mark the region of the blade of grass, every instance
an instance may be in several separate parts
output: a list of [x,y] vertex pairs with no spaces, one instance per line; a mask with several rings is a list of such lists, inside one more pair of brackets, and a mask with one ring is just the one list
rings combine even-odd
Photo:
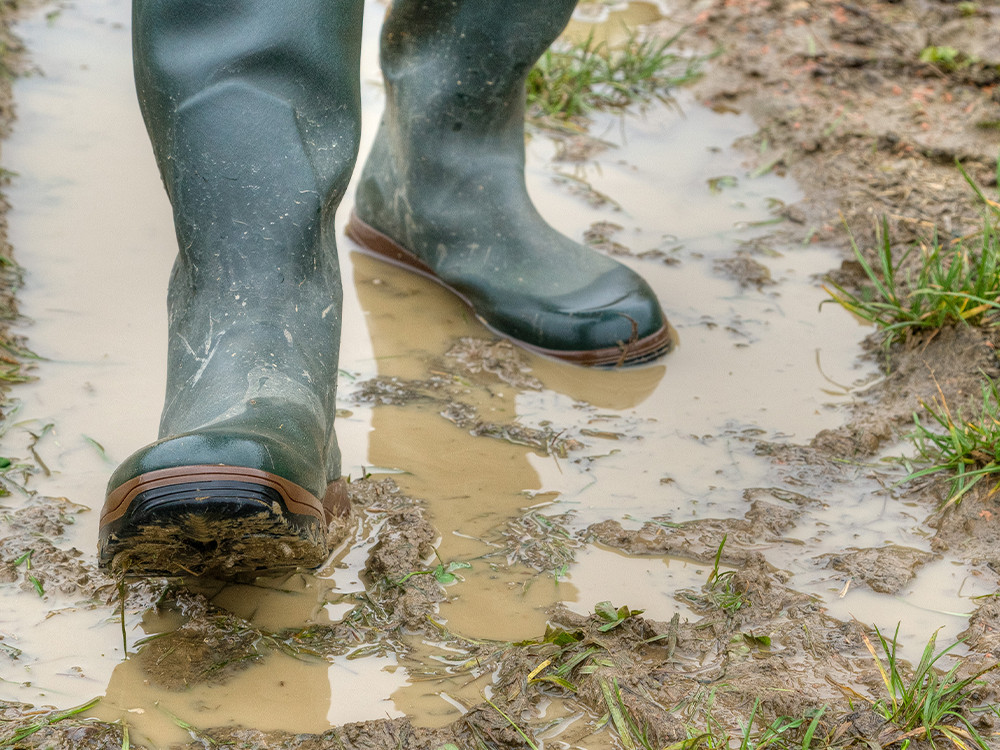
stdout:
[[487,697],[483,699],[506,720],[511,726],[527,744],[532,750],[539,750],[537,746],[532,740],[521,728],[516,722]]
[[17,746],[22,740],[46,727],[89,710],[100,701],[100,697],[96,697],[85,703],[78,706],[60,711],[54,711],[38,718],[30,724],[18,730],[10,737],[0,741],[0,747]]

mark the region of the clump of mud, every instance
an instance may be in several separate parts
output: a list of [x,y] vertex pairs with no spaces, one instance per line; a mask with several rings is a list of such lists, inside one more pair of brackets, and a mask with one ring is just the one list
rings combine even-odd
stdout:
[[444,356],[429,363],[427,377],[423,379],[406,379],[379,376],[360,383],[353,395],[357,403],[390,406],[416,406],[436,409],[442,417],[477,437],[487,437],[530,448],[544,455],[555,455],[563,459],[572,451],[583,447],[583,442],[549,426],[531,427],[515,420],[499,423],[481,418],[479,404],[488,402],[493,396],[496,384],[501,383],[519,390],[538,390],[543,387],[541,382],[531,374],[525,355],[507,340],[464,337],[453,343]]
[[663,248],[657,247],[637,252],[613,238],[625,228],[619,224],[608,221],[599,221],[591,224],[589,228],[585,231],[583,237],[585,244],[594,249],[611,256],[626,257],[632,257],[642,260],[654,260],[670,266],[679,265],[680,260]]
[[[817,502],[803,496],[777,488],[751,488],[744,493],[751,504],[743,519],[701,519],[679,523],[664,517],[645,522],[639,530],[625,530],[619,522],[610,520],[592,524],[585,533],[594,540],[634,555],[666,555],[686,557],[710,564],[720,554],[720,560],[727,565],[742,565],[759,554],[754,550],[762,543],[779,543],[784,540],[783,533],[793,527],[803,513],[801,506]],[[727,541],[719,553],[720,541],[724,537]],[[779,505],[776,500],[789,502]]]
[[506,339],[489,340],[471,337],[462,337],[443,356],[458,365],[468,374],[491,373],[501,381],[519,389],[542,390],[543,384],[531,374],[525,354]]
[[87,509],[65,499],[34,496],[22,507],[12,511],[0,511],[0,583],[17,583],[24,591],[35,591],[40,597],[52,591],[89,598],[107,599],[114,587],[109,579],[97,571],[95,561],[75,548],[63,549],[54,543],[64,537],[65,527],[73,523],[75,516]]
[[843,553],[825,556],[826,565],[835,570],[846,573],[853,579],[865,584],[874,591],[881,593],[894,594],[902,590],[905,585],[915,577],[918,568],[933,559],[933,555],[922,550],[894,545],[890,545],[885,547],[849,550]]
[[141,570],[143,575],[165,576],[185,574],[223,580],[239,580],[265,574],[274,575],[300,568],[313,568],[321,565],[329,550],[344,538],[349,522],[347,518],[337,516],[324,529],[317,525],[298,529],[281,510],[268,508],[258,513],[244,515],[239,518],[207,518],[194,512],[167,524],[148,525],[123,539],[112,533],[102,547],[101,555],[111,560],[110,569],[124,576],[135,575],[134,570]]
[[761,263],[745,253],[738,253],[732,257],[719,260],[715,262],[715,268],[728,277],[736,281],[743,288],[753,287],[759,289],[765,286],[770,286],[775,283],[768,268]]
[[181,690],[194,684],[223,683],[234,673],[249,667],[271,651],[281,649],[284,645],[281,639],[254,626],[233,614],[210,604],[202,594],[189,591],[180,584],[165,591],[158,604],[158,610],[171,609],[183,618],[183,624],[174,630],[141,641],[135,658],[149,683],[170,690]]
[[508,521],[496,534],[496,540],[508,565],[524,565],[538,572],[555,572],[563,569],[575,560],[575,552],[584,545],[572,529],[573,513],[569,512],[553,515],[545,515],[536,511],[529,511]]
[[[931,542],[933,550],[959,555],[975,564],[984,564],[995,573],[1000,573],[1000,494],[995,491],[995,482],[987,478],[967,492],[959,504],[953,503],[932,518],[929,524],[936,530]],[[936,496],[943,503],[943,495],[938,492]],[[940,491],[943,487],[931,488],[931,492],[936,489]]]
[[18,748],[42,748],[54,750],[75,750],[82,747],[91,750],[120,750],[126,746],[122,726],[118,724],[88,721],[66,716],[66,712],[20,704],[0,703],[0,745]]

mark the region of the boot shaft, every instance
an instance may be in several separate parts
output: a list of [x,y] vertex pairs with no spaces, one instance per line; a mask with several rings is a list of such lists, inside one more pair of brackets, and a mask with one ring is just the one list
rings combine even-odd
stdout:
[[384,23],[381,38],[381,63],[387,89],[387,112],[395,106],[408,111],[418,128],[495,137],[502,133],[520,132],[524,114],[524,83],[533,64],[566,26],[577,0],[512,0],[500,3],[489,0],[394,0]]

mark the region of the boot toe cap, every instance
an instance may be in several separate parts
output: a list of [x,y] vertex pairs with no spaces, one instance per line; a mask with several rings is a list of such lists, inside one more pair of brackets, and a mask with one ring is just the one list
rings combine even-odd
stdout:
[[519,342],[540,353],[581,364],[600,365],[630,364],[651,359],[672,348],[666,318],[653,291],[643,279],[623,265],[605,273],[584,288],[550,297],[509,295],[500,300],[493,298],[474,301],[474,307],[484,323],[494,330]]

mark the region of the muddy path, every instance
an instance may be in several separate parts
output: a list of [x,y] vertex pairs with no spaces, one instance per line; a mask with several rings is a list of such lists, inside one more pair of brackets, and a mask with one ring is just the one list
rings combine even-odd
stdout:
[[[147,438],[159,403],[160,321],[141,306],[101,310],[100,277],[134,278],[136,299],[161,299],[158,269],[170,266],[170,232],[128,91],[127,3],[105,0],[90,7],[61,4],[42,12],[2,5],[34,52],[27,59],[12,36],[5,43],[10,71],[46,73],[18,79],[22,125],[4,150],[4,167],[18,172],[10,189],[13,255],[28,270],[20,300],[35,322],[13,321],[1,359],[13,382],[32,372],[38,383],[8,386],[0,474],[0,747],[462,748],[694,748],[749,747],[931,747],[931,737],[893,711],[883,678],[896,632],[903,680],[933,637],[933,651],[958,643],[935,666],[972,680],[958,702],[968,724],[939,719],[960,740],[1000,748],[998,696],[1000,505],[986,481],[942,512],[949,483],[938,477],[898,485],[906,471],[886,458],[905,452],[914,410],[936,397],[969,414],[981,404],[981,377],[998,375],[995,329],[960,326],[882,346],[879,336],[824,299],[823,276],[855,289],[864,282],[847,233],[870,259],[883,221],[899,245],[979,231],[982,207],[955,162],[991,197],[997,190],[1000,3],[912,0],[858,4],[820,0],[698,0],[584,9],[578,25],[606,15],[604,31],[626,20],[665,38],[685,28],[679,44],[691,54],[711,56],[700,79],[676,93],[673,106],[653,104],[624,116],[595,112],[586,131],[529,127],[529,187],[558,228],[630,263],[650,279],[678,332],[679,347],[664,363],[625,372],[587,372],[531,357],[491,337],[432,285],[343,250],[347,298],[338,421],[353,509],[347,538],[322,570],[239,586],[192,580],[112,581],[96,571],[93,542],[101,485],[117,459]],[[120,183],[135,199],[137,224],[114,223],[118,244],[149,251],[143,262],[94,250],[82,270],[57,253],[67,231],[87,247],[87,225],[116,222],[91,197]],[[379,111],[378,70],[363,62],[366,129]],[[65,155],[66,135],[45,141],[49,121],[81,134]],[[0,77],[0,115],[11,122],[9,77]],[[8,318],[20,273],[5,262]],[[108,127],[121,155],[103,171]],[[49,359],[26,358],[25,341]]]

